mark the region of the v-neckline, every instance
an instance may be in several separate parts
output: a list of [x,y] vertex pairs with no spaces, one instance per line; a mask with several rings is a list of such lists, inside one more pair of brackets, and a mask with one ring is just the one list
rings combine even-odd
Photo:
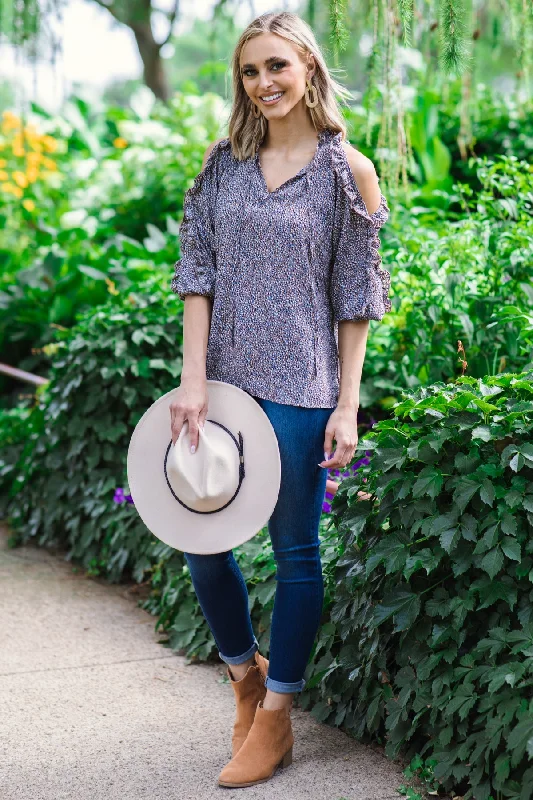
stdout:
[[315,152],[311,160],[306,164],[294,175],[289,178],[273,190],[269,190],[266,181],[260,161],[259,149],[262,142],[257,143],[254,160],[264,189],[267,195],[272,195],[278,192],[288,184],[298,178],[313,166],[318,156],[321,144],[327,129],[322,129],[318,134]]

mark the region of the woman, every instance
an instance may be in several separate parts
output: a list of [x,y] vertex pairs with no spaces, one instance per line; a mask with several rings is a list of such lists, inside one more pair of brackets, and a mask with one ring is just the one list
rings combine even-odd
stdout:
[[281,459],[281,484],[277,503],[268,526],[277,568],[277,583],[270,637],[270,662],[260,655],[250,619],[246,585],[232,551],[211,555],[185,554],[195,591],[227,669],[237,704],[232,742],[233,756],[219,776],[220,786],[247,786],[268,780],[279,766],[291,764],[293,739],[290,716],[294,694],[305,687],[303,676],[321,619],[323,590],[318,531],[328,468],[343,468],[352,460],[356,446],[360,380],[370,319],[380,320],[389,308],[390,275],[380,265],[378,231],[389,215],[372,162],[344,141],[345,126],[334,96],[346,91],[331,78],[311,29],[296,14],[267,13],[254,20],[241,35],[233,56],[233,100],[228,137],[218,140],[207,149],[202,170],[185,196],[183,221],[180,230],[181,255],[171,287],[184,301],[184,354],[180,388],[170,409],[173,443],[187,419],[193,453],[198,443],[198,430],[208,415],[206,378],[229,382],[247,391],[262,406],[276,431]]

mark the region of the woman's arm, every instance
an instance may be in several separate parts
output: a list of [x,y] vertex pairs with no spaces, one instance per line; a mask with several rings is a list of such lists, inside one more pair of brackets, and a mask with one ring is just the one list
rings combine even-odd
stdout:
[[[339,320],[338,325],[338,350],[340,374],[339,395],[337,406],[328,421],[325,433],[324,449],[325,459],[318,465],[330,469],[340,469],[345,467],[353,458],[358,441],[357,418],[362,370],[365,356],[369,325],[369,320]],[[345,146],[347,158],[368,213],[373,214],[379,206],[381,195],[378,178],[373,163],[350,145]],[[333,448],[333,439],[337,444],[332,460],[327,460]]]
[[[188,421],[191,448],[197,449],[199,439],[198,426],[203,427],[208,411],[208,403],[206,369],[207,347],[212,315],[213,299],[210,295],[204,295],[191,293],[184,296],[183,327],[183,363],[179,390],[170,406],[172,442],[176,442],[184,422]],[[216,142],[214,142],[206,150],[203,158],[202,169],[204,168],[207,160]]]
[[369,320],[343,320],[338,322],[338,348],[340,375],[338,406],[357,412],[359,405],[359,395],[362,370],[365,355],[369,324]]
[[212,297],[203,295],[189,294],[184,297],[183,328],[183,364],[181,376],[181,382],[201,379],[206,381],[206,362],[208,338],[210,329],[212,309]]
[[[319,465],[330,469],[342,469],[353,459],[358,440],[357,421],[361,375],[365,355],[369,320],[343,320],[338,322],[338,344],[340,375],[339,396],[337,406],[328,421],[325,433],[324,449],[325,459]],[[337,444],[332,460],[327,461],[333,448],[333,439]]]

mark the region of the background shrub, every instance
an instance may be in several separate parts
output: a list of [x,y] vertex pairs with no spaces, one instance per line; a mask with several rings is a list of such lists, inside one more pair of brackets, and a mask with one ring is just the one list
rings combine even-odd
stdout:
[[[98,575],[111,582],[132,580],[149,587],[148,596],[142,599],[142,607],[158,618],[155,627],[166,636],[162,642],[194,659],[218,659],[218,650],[198,603],[183,554],[160,541],[148,531],[132,504],[127,502],[126,455],[131,435],[140,417],[159,396],[178,385],[182,355],[182,301],[170,292],[162,295],[155,280],[140,293],[113,300],[85,316],[69,331],[56,333],[58,341],[45,349],[51,359],[51,383],[40,389],[38,403],[32,408],[4,412],[0,417],[0,440],[4,445],[0,473],[0,496],[4,501],[4,511],[13,530],[11,545],[33,542],[66,551],[66,558],[86,569],[88,575]],[[276,568],[267,527],[234,551],[248,586],[250,611],[262,652],[268,654]],[[333,595],[333,574],[337,551],[337,532],[328,528],[332,518],[324,513],[321,525],[321,551],[326,579],[324,620]]]
[[[394,409],[394,418],[378,422],[359,445],[373,451],[369,464],[341,483],[331,509],[343,543],[337,567],[337,586],[329,627],[322,629],[319,642],[320,659],[308,667],[309,691],[303,701],[318,719],[346,727],[358,738],[384,741],[389,756],[418,754],[436,759],[435,774],[445,789],[478,800],[500,797],[528,800],[533,791],[533,542],[533,372],[480,379],[461,377],[454,386],[441,384],[411,392]],[[373,494],[372,501],[355,500],[361,487]]]

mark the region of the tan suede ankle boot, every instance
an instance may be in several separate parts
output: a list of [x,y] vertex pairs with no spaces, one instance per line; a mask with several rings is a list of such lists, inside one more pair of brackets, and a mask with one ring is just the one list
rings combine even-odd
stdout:
[[269,661],[255,651],[255,664],[249,667],[245,676],[241,680],[235,681],[228,665],[227,673],[234,691],[236,703],[236,714],[232,737],[232,757],[235,756],[244,742],[253,723],[255,712],[259,701],[264,699],[266,692],[265,682],[268,671]]
[[278,767],[282,768],[292,764],[292,751],[294,740],[290,715],[292,706],[274,710],[263,709],[262,700],[258,704],[253,722],[247,737],[236,755],[223,769],[219,776],[219,785],[229,787],[244,787],[267,781],[272,777]]

